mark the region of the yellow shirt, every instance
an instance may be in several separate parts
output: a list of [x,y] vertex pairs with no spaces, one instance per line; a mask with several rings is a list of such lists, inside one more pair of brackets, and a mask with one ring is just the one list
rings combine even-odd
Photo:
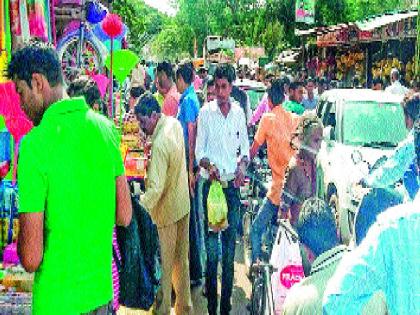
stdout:
[[167,226],[177,222],[190,212],[190,206],[188,181],[183,134],[183,130],[179,122],[174,118],[166,116],[162,114],[152,136],[152,146],[151,159],[147,169],[147,174],[146,193],[141,198],[141,203],[149,212],[153,221],[159,228]]

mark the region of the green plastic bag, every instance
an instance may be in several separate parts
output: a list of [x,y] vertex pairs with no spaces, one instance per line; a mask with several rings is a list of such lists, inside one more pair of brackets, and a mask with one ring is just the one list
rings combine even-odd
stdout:
[[210,187],[207,203],[208,217],[209,223],[209,227],[215,231],[219,231],[225,229],[228,223],[227,220],[228,208],[222,185],[219,181],[213,181]]

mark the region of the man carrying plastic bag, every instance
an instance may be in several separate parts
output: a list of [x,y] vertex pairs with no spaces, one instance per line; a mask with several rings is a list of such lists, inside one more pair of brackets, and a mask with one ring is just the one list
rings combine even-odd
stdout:
[[[203,203],[205,218],[204,226],[205,230],[205,241],[207,253],[206,290],[207,294],[209,315],[218,314],[217,281],[219,231],[221,231],[222,251],[222,286],[220,306],[220,315],[229,314],[231,309],[231,298],[233,286],[234,268],[235,244],[239,216],[240,198],[239,187],[243,182],[249,154],[249,146],[245,115],[241,107],[230,99],[230,95],[235,74],[233,67],[226,65],[217,67],[215,74],[215,87],[217,99],[205,105],[200,111],[198,120],[196,150],[196,158],[202,169],[202,174],[206,181],[203,187]],[[215,204],[222,204],[221,190],[226,200],[226,205],[219,208],[216,212],[212,212],[213,200],[216,200]],[[208,209],[208,198],[209,200],[210,209]],[[219,180],[221,185],[214,181]]]

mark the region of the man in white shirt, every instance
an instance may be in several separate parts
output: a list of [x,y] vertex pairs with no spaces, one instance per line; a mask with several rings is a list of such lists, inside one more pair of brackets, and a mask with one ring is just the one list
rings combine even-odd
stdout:
[[222,248],[222,284],[220,310],[221,315],[229,314],[231,309],[231,298],[233,286],[234,270],[235,242],[239,218],[239,209],[240,205],[239,188],[243,182],[248,161],[249,153],[249,145],[245,114],[241,107],[230,99],[231,90],[235,75],[233,67],[226,65],[217,67],[215,74],[215,84],[216,100],[208,103],[200,110],[197,129],[196,156],[202,169],[202,175],[207,179],[203,186],[203,203],[205,218],[204,226],[207,255],[206,289],[208,301],[208,309],[209,315],[217,315],[217,278],[219,233],[209,229],[207,214],[207,200],[212,180],[220,180],[225,188],[223,189],[228,207],[228,227],[221,232]]
[[145,88],[145,76],[146,76],[144,67],[145,61],[143,60],[137,64],[136,69],[135,67],[132,71],[131,78],[131,88],[142,87],[144,90]]
[[403,95],[407,94],[408,90],[408,89],[401,84],[399,80],[400,78],[400,74],[398,69],[394,68],[391,72],[391,83],[393,83],[384,90],[392,94]]

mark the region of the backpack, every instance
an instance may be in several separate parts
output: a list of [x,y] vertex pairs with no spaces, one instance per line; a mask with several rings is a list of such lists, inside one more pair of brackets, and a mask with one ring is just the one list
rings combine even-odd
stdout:
[[136,198],[132,197],[133,214],[131,223],[127,228],[123,227],[117,227],[117,239],[121,254],[121,261],[119,266],[120,288],[119,303],[127,307],[145,310],[149,310],[154,303],[156,294],[159,286],[160,275],[159,252],[159,241],[157,228],[153,223],[150,216],[147,212],[140,204]]

